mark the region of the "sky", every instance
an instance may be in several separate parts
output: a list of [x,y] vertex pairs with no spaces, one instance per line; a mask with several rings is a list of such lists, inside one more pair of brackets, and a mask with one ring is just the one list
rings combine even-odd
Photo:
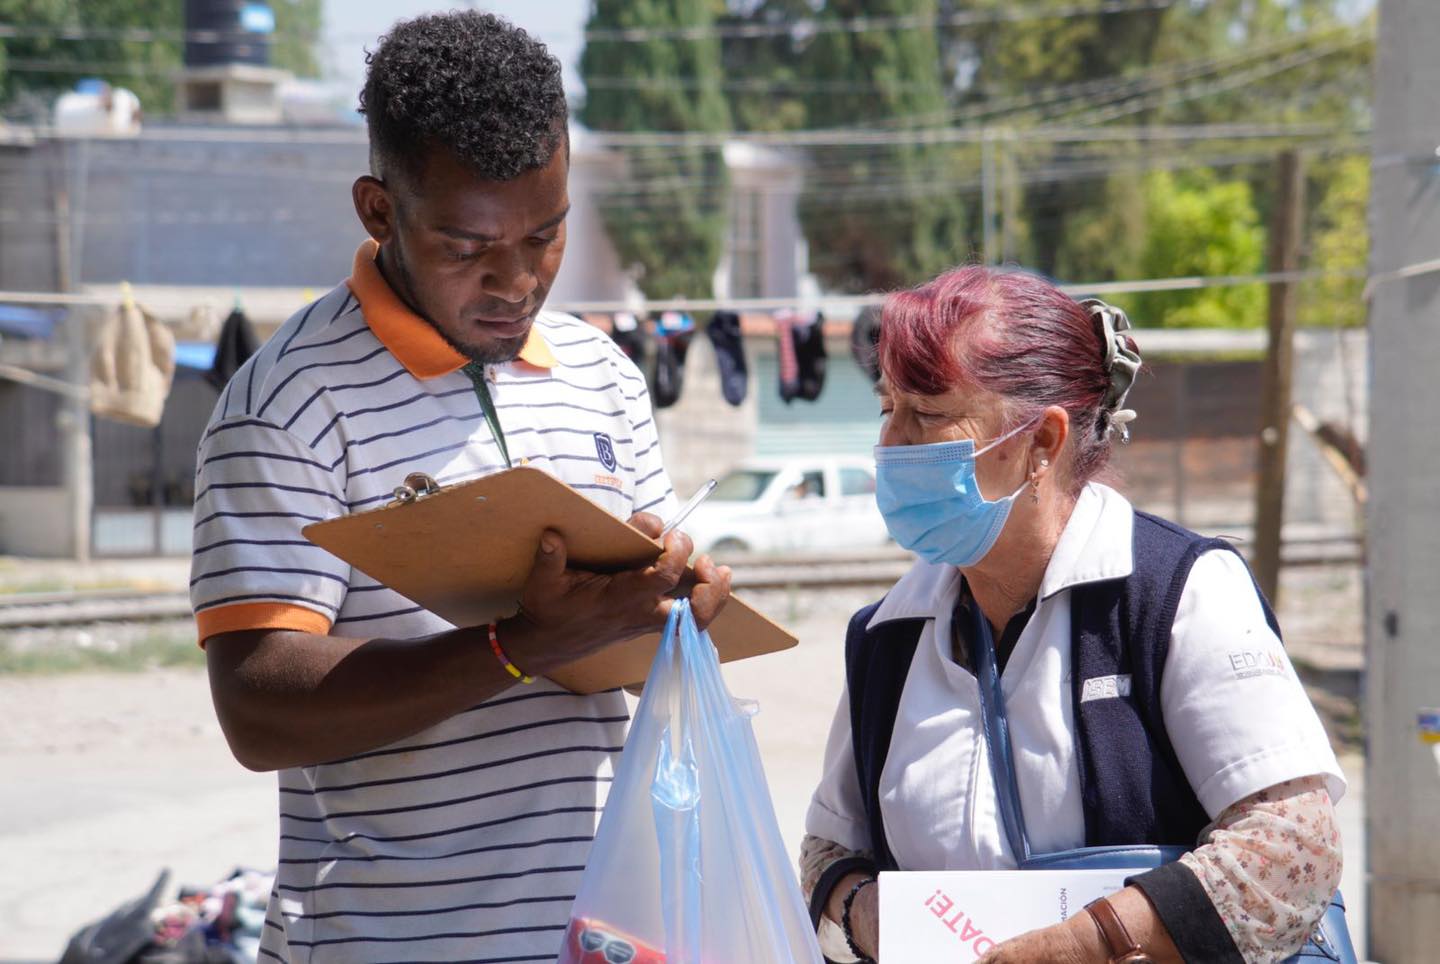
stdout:
[[394,21],[429,12],[437,12],[469,6],[490,11],[505,17],[545,42],[563,62],[567,89],[575,93],[582,89],[578,79],[578,60],[583,44],[583,28],[589,9],[589,0],[490,0],[483,2],[432,3],[421,0],[325,0],[324,13],[325,48],[323,55],[327,79],[341,89],[357,93],[364,79],[364,52]]

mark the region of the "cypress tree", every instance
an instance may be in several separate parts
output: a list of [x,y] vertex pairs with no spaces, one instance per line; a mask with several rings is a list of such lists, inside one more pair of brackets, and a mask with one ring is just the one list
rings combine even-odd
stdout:
[[[801,218],[811,246],[811,267],[830,288],[858,291],[888,288],[918,282],[968,257],[972,245],[965,229],[964,206],[955,188],[955,149],[939,145],[884,143],[829,150],[821,163],[813,164],[801,206]],[[808,99],[807,127],[822,128],[862,125],[886,126],[902,132],[930,123],[947,108],[945,72],[933,23],[937,13],[936,0],[828,0],[818,15],[821,20],[912,17],[917,25],[892,29],[818,30],[804,57],[808,76],[816,81],[854,80],[854,88]]]
[[[656,32],[637,41],[600,34],[588,40],[581,59],[581,73],[588,86],[580,121],[594,131],[724,132],[730,128],[730,113],[721,89],[720,44],[713,32],[715,10],[704,0],[597,0],[587,25],[589,31],[637,29]],[[627,175],[598,198],[608,233],[626,267],[637,270],[639,286],[648,297],[709,297],[723,246],[726,223],[727,179],[721,150],[718,146],[649,148],[640,146],[623,149]],[[696,36],[675,36],[671,30],[689,27],[702,31]]]

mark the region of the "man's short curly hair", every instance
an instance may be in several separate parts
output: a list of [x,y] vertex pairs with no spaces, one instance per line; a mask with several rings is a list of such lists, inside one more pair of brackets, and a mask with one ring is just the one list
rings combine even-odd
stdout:
[[423,16],[397,23],[367,57],[368,71],[360,105],[369,129],[372,173],[382,178],[396,166],[411,174],[418,174],[429,151],[447,149],[484,179],[503,181],[545,166],[566,140],[568,115],[559,62],[542,43],[504,19],[488,13],[467,11]]

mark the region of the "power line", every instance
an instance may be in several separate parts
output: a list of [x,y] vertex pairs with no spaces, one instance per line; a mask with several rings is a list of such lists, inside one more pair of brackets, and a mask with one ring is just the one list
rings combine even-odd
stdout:
[[[71,25],[47,25],[0,23],[0,39],[49,40],[72,42],[95,40],[110,40],[140,43],[173,43],[214,44],[270,42],[275,35],[241,30],[230,31],[127,27],[106,28]],[[303,35],[304,42],[317,42],[321,38]]]
[[1248,47],[1238,52],[1186,61],[1156,64],[1138,74],[1124,77],[1105,77],[1062,85],[1050,85],[1020,93],[951,108],[943,111],[909,115],[851,126],[904,126],[976,120],[996,114],[1018,113],[1054,105],[1055,109],[1046,116],[1056,116],[1070,100],[1077,107],[1115,99],[1106,95],[1121,92],[1139,93],[1175,82],[1215,73],[1251,61],[1336,35],[1360,35],[1356,28],[1328,28],[1276,39],[1268,43]]
[[[919,29],[1069,18],[1151,10],[1166,10],[1179,0],[1103,0],[1099,3],[1079,4],[1061,8],[958,12],[933,16],[862,17],[839,20],[806,17],[781,24],[733,24],[666,27],[600,28],[584,31],[584,40],[627,43],[667,39],[699,40],[712,38],[731,39]],[[240,30],[193,30],[181,28],[93,27],[78,25],[45,25],[0,22],[0,39],[75,41],[108,40],[142,43],[167,43],[218,44],[248,42],[270,42],[274,35]],[[334,39],[374,39],[369,34],[335,34]],[[299,35],[301,42],[318,43],[326,38],[314,35]]]
[[836,93],[871,93],[879,91],[935,91],[939,89],[934,82],[895,83],[813,80],[800,78],[705,80],[693,77],[662,75],[639,77],[611,76],[594,76],[582,78],[587,90],[620,90],[661,91],[673,89],[696,90],[718,89],[743,93],[779,93],[803,95],[824,95]]
[[[801,192],[778,190],[759,193],[797,193],[806,208],[842,208],[863,201],[877,201],[904,198],[916,199],[944,194],[979,192],[982,182],[972,168],[938,164],[933,171],[916,173],[894,166],[868,171],[862,180],[838,175],[818,182],[808,177]],[[1013,178],[1017,185],[1043,185],[1100,180],[1119,173],[1143,173],[1149,171],[1231,167],[1274,162],[1273,151],[1243,153],[1184,153],[1166,156],[1149,154],[1116,159],[1099,158],[1057,163],[1018,169]],[[667,199],[667,192],[713,189],[719,182],[705,177],[678,177],[641,179],[596,193],[600,205],[621,203],[623,210],[652,211],[662,215],[674,207]],[[1307,152],[1314,156],[1344,156],[1363,152],[1363,148],[1331,147]]]
[[[1368,136],[1368,128],[1346,128],[1316,123],[1219,123],[1200,124],[1087,127],[1076,125],[1045,125],[1029,128],[947,128],[910,130],[822,128],[769,132],[615,132],[577,131],[575,139],[597,147],[666,150],[677,148],[720,147],[733,143],[765,146],[845,149],[903,145],[977,145],[992,136],[1013,144],[1092,144],[1122,142],[1182,142],[1203,140],[1294,139]],[[204,144],[368,144],[366,132],[360,127],[316,128],[257,128],[145,126],[135,137],[78,138],[47,125],[0,125],[0,143],[52,138],[68,141],[92,140],[96,143],[143,141]]]
[[1152,10],[1163,11],[1175,6],[1179,0],[1104,0],[1098,3],[1080,4],[1055,8],[1027,8],[953,12],[927,16],[860,17],[844,19],[802,18],[780,23],[729,24],[662,27],[598,28],[585,30],[584,39],[588,42],[595,41],[628,43],[661,40],[753,39],[791,36],[799,38],[822,34],[844,33],[855,34],[882,31],[898,31],[1073,18]]
[[[1196,290],[1217,287],[1347,278],[1363,279],[1368,276],[1363,269],[1305,270],[1244,275],[1194,276],[1091,283],[1065,283],[1057,286],[1071,296]],[[817,307],[844,311],[882,303],[889,295],[884,292],[856,295],[828,294],[811,298],[801,297],[710,299],[667,299],[646,301],[638,310],[646,313],[667,310],[711,311],[723,309],[760,312],[797,307]],[[26,304],[77,307],[112,306],[119,298],[113,294],[77,294],[42,292],[0,291],[0,304]],[[576,300],[547,305],[550,309],[575,313],[600,313],[637,310],[637,306],[629,301],[601,300]],[[176,286],[137,286],[136,298],[153,308],[187,311],[197,303],[194,299],[164,298],[165,290]],[[1440,261],[1410,266],[1408,277],[1440,270]],[[310,286],[318,291],[330,287],[327,281]],[[1388,276],[1375,276],[1377,281],[1391,280]]]
[[69,73],[87,75],[104,74],[130,76],[151,76],[172,77],[179,68],[179,64],[169,67],[125,61],[99,62],[88,60],[69,61],[37,58],[8,58],[3,63],[3,70],[16,73]]
[[[874,144],[887,145],[978,144],[998,133],[991,127],[896,130],[884,129],[816,129],[770,132],[586,132],[587,140],[607,147],[722,147],[729,142],[795,147],[849,147]],[[1001,130],[1008,141],[1046,143],[1109,141],[1157,141],[1231,138],[1331,137],[1339,131],[1332,125],[1219,123],[1196,125],[1152,125],[1132,127],[1087,127],[1069,124]]]
[[1339,40],[1312,50],[1299,51],[1276,62],[1262,64],[1233,76],[1210,82],[1201,89],[1189,92],[1161,89],[1136,102],[1126,102],[1110,107],[1101,107],[1082,114],[1072,121],[1082,124],[1099,124],[1115,118],[1213,95],[1249,85],[1256,80],[1263,79],[1345,51],[1350,48],[1369,41],[1368,37],[1352,37]]

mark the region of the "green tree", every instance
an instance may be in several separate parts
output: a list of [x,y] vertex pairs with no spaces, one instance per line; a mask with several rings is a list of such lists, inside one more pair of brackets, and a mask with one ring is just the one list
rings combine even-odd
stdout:
[[[1153,171],[1145,177],[1145,243],[1139,259],[1139,274],[1145,278],[1248,275],[1263,271],[1266,235],[1255,208],[1249,185],[1242,181],[1222,181],[1211,170],[1199,169],[1176,175],[1166,171]],[[1123,299],[1138,326],[1214,328],[1254,327],[1265,323],[1266,293],[1262,285],[1248,284],[1186,291],[1140,293]]]
[[[1021,130],[1044,123],[1067,125],[1304,122],[1363,129],[1367,121],[1373,43],[1342,14],[1354,5],[1340,0],[1197,0],[1164,8],[1075,17],[1026,17],[981,24],[954,31],[946,44],[968,55],[973,81],[954,89],[952,116],[974,124],[996,124]],[[1142,177],[1146,164],[1207,163],[1207,155],[1255,153],[1254,142],[1171,144],[1097,143],[1027,147],[1026,164],[1055,171],[1030,186],[1018,217],[1027,225],[1030,244],[1021,259],[1041,270],[1067,278],[1095,280],[1136,277],[1140,266],[1121,251],[1096,251],[1086,242],[1095,235],[1120,237],[1143,209]],[[1228,167],[1228,176],[1249,182],[1263,220],[1269,209],[1273,188],[1269,162],[1259,158],[1255,163]],[[953,0],[956,12],[1005,8],[1001,0]],[[1027,11],[1074,6],[1067,0],[1043,0],[1026,6]]]
[[[594,37],[588,41],[581,58],[581,77],[598,81],[588,92],[579,119],[595,131],[723,132],[731,129],[730,111],[721,90],[720,44],[713,34],[693,38],[664,33],[681,27],[713,28],[716,10],[703,0],[597,0],[586,28],[592,31],[638,28],[656,31],[655,37],[639,42]],[[728,182],[721,149],[717,146],[659,148],[638,146],[622,150],[626,175],[597,199],[608,231],[623,264],[637,273],[639,286],[648,297],[709,297],[723,246],[726,224]]]
[[276,28],[271,57],[273,65],[291,72],[300,78],[316,78],[320,76],[321,66],[317,54],[323,23],[323,0],[269,0],[276,17]]
[[[181,5],[173,0],[0,0],[0,21],[28,28],[23,36],[5,40],[0,55],[0,101],[10,108],[23,107],[31,115],[44,115],[55,93],[72,88],[80,78],[97,77],[135,91],[147,111],[163,112],[173,105],[172,75],[181,63]],[[132,40],[106,34],[136,28],[155,31],[159,39]],[[61,28],[82,28],[87,36],[70,40],[59,35]]]
[[[955,186],[958,152],[946,147],[902,142],[867,144],[831,152],[823,167],[814,163],[800,207],[813,270],[830,287],[841,290],[874,290],[918,282],[965,258],[970,247],[963,203]],[[946,81],[935,28],[923,26],[905,29],[818,31],[804,55],[805,76],[815,82],[843,80],[849,85],[808,99],[807,126],[816,128],[882,124],[902,132],[919,127],[946,107]],[[904,16],[933,21],[939,11],[934,0],[828,0],[819,13],[820,20]]]
[[1145,250],[1147,231],[1147,210],[1144,192],[1136,189],[1136,182],[1144,175],[1133,169],[1112,175],[1098,185],[1099,195],[1088,199],[1071,212],[1056,246],[1055,263],[1057,276],[1079,282],[1107,281],[1134,276]]
[[[729,104],[735,128],[744,131],[783,131],[804,128],[810,98],[827,96],[834,82],[814,84],[806,75],[802,61],[806,44],[805,36],[791,29],[760,36],[727,35],[722,38],[723,89]],[[763,26],[780,27],[813,17],[814,9],[808,0],[760,0],[754,3],[732,6],[716,22],[723,27]]]
[[[1370,190],[1370,158],[1361,154],[1316,164],[1311,180],[1323,186],[1323,192],[1310,224],[1309,268],[1334,273],[1365,271],[1368,262],[1369,244],[1367,213]],[[1365,306],[1361,299],[1364,283],[1362,277],[1328,277],[1303,284],[1300,291],[1300,321],[1302,325],[1341,327],[1363,326],[1366,319]]]
[[[26,113],[36,120],[44,119],[55,96],[83,78],[98,78],[135,92],[149,115],[169,114],[174,104],[174,77],[183,63],[183,4],[176,0],[0,0],[0,22],[25,27],[23,35],[0,42],[0,102],[9,114]],[[319,75],[315,51],[321,24],[322,0],[273,0],[277,24],[273,56],[275,64],[303,76]],[[126,30],[144,30],[151,35],[145,39],[126,38]],[[62,29],[79,31],[79,37],[61,36]]]

